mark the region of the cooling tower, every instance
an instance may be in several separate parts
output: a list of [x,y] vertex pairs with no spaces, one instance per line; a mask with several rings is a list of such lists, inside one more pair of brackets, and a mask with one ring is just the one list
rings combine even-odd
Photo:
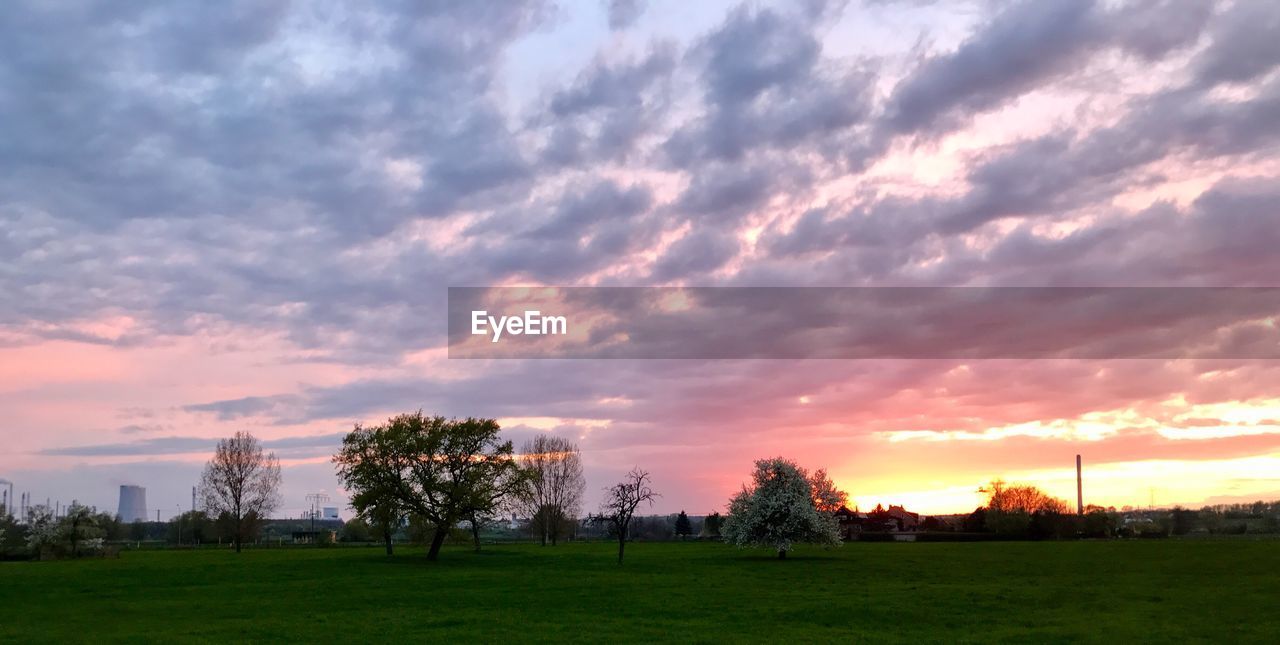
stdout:
[[138,486],[120,485],[118,516],[122,522],[147,521],[146,492],[145,488]]

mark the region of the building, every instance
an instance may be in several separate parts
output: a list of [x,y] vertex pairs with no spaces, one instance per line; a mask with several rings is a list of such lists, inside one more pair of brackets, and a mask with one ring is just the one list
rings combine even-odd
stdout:
[[908,511],[902,506],[898,505],[892,505],[884,512],[896,523],[898,531],[914,531],[920,529],[920,518],[919,514]]
[[146,489],[140,486],[121,485],[119,495],[118,516],[121,522],[131,523],[138,521],[147,521]]
[[879,506],[868,514],[843,507],[834,513],[839,523],[840,536],[845,540],[853,540],[863,533],[893,533],[918,531],[921,527],[921,515],[908,511],[901,505],[892,505],[887,509]]
[[335,520],[339,519],[339,511],[338,507],[324,507],[322,510],[321,519],[331,520]]

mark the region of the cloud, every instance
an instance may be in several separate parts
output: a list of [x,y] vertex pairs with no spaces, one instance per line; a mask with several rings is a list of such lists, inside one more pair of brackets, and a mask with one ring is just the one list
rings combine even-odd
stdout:
[[[751,11],[744,6],[732,11],[725,22],[690,51],[687,58],[697,67],[703,92],[704,113],[677,128],[662,147],[673,165],[685,168],[710,160],[738,161],[755,149],[775,149],[815,143],[844,132],[861,122],[869,114],[873,74],[859,65],[824,59],[815,24],[807,14],[793,15],[767,9]],[[756,56],[742,56],[744,50],[756,51]]]
[[979,113],[1001,105],[1064,74],[1078,71],[1090,58],[1114,46],[1152,60],[1194,42],[1209,17],[1209,5],[1184,6],[1158,2],[1140,2],[1109,13],[1091,2],[1056,1],[1050,2],[1014,2],[952,53],[927,59],[895,88],[887,107],[889,127],[898,134],[953,128]]
[[[51,456],[93,457],[129,457],[212,452],[217,443],[216,439],[171,436],[119,443],[73,446],[45,449],[40,454]],[[339,445],[345,433],[326,434],[262,440],[261,445],[268,450],[282,450],[295,456],[300,456],[297,449],[325,448],[325,451],[303,450],[307,456],[318,454],[332,454],[332,449]]]
[[616,31],[626,29],[634,25],[644,12],[647,5],[647,0],[603,0],[607,10],[607,17],[609,28]]
[[1203,85],[1245,82],[1259,77],[1280,64],[1280,47],[1273,35],[1280,26],[1280,9],[1269,3],[1240,2],[1234,4],[1214,21],[1210,28],[1211,42],[1207,48],[1199,57],[1193,67],[1196,80]]
[[[926,455],[930,464],[946,464],[944,446],[890,446],[878,432],[967,431],[1131,409],[1153,418],[1182,399],[1245,403],[1275,390],[1274,369],[1254,362],[660,361],[444,362],[446,286],[496,284],[778,286],[1043,285],[1276,286],[1276,134],[1280,129],[1274,8],[1267,3],[991,2],[956,10],[911,1],[846,15],[840,1],[704,6],[679,14],[640,1],[554,8],[540,2],[220,5],[217,12],[148,4],[18,2],[0,15],[0,119],[6,131],[0,166],[0,392],[18,427],[51,428],[0,461],[5,468],[35,452],[59,469],[72,461],[207,451],[212,437],[251,422],[270,440],[315,433],[276,449],[316,458],[348,423],[419,408],[450,414],[548,418],[590,450],[591,488],[640,461],[655,464],[673,503],[710,507],[758,454],[785,453],[867,474]],[[1179,459],[1273,450],[1266,438],[1173,443],[1127,428],[1095,446],[1120,460],[1148,451]],[[1015,438],[979,467],[1044,467],[1073,440]],[[121,407],[136,408],[111,439],[85,440],[83,433]],[[41,369],[68,346],[97,356],[72,370]],[[1138,333],[1137,345],[1195,340],[1185,327]],[[323,487],[333,480],[326,464],[287,486]],[[956,317],[954,332],[982,337],[981,318]],[[77,482],[93,488],[120,470],[90,469]],[[1260,340],[1256,329],[1219,339],[1230,349]],[[193,473],[166,470],[158,479],[183,490]],[[547,430],[515,421],[513,436]]]
[[213,413],[221,420],[234,420],[249,416],[256,416],[275,411],[294,400],[287,396],[251,396],[242,398],[199,404],[194,404],[183,406],[184,410],[188,412],[202,412]]

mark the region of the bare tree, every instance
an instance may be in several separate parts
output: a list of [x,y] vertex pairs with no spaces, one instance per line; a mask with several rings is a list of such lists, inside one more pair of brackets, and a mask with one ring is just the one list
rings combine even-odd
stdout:
[[619,542],[618,563],[622,564],[625,546],[628,538],[631,522],[636,510],[641,504],[646,502],[651,506],[656,498],[661,497],[650,487],[650,474],[636,466],[629,472],[623,481],[609,488],[601,505],[599,514],[591,516],[591,521],[608,525],[615,531]]
[[281,481],[281,468],[274,453],[265,454],[258,440],[250,434],[240,430],[231,438],[219,440],[213,459],[206,464],[201,481],[205,510],[211,517],[226,514],[235,524],[234,544],[237,554],[241,551],[246,519],[263,518],[275,509],[278,503],[278,491]]
[[522,479],[521,494],[517,497],[520,509],[532,519],[532,528],[539,535],[542,545],[557,543],[565,526],[573,521],[579,512],[585,485],[581,455],[576,444],[564,438],[539,434],[524,444],[521,455]]

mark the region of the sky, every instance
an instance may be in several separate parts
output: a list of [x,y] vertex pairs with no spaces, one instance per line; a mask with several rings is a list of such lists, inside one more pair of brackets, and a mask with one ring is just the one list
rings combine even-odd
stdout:
[[[759,458],[784,455],[811,469],[826,468],[857,505],[900,504],[925,513],[967,512],[982,502],[977,487],[998,477],[1074,499],[1074,455],[1085,459],[1085,502],[1106,505],[1193,505],[1280,497],[1280,361],[1260,359],[464,360],[447,358],[445,301],[449,286],[1280,286],[1280,3],[882,0],[720,3],[643,0],[408,2],[8,3],[0,21],[0,472],[35,500],[74,500],[114,510],[119,484],[145,485],[151,512],[167,517],[190,507],[190,492],[217,439],[246,429],[283,460],[282,516],[297,516],[315,491],[344,502],[330,459],[345,431],[407,411],[497,418],[516,445],[540,432],[570,437],[582,448],[591,510],[603,488],[635,465],[651,470],[661,512],[720,512]],[[957,335],[982,334],[974,321],[955,320]]]

